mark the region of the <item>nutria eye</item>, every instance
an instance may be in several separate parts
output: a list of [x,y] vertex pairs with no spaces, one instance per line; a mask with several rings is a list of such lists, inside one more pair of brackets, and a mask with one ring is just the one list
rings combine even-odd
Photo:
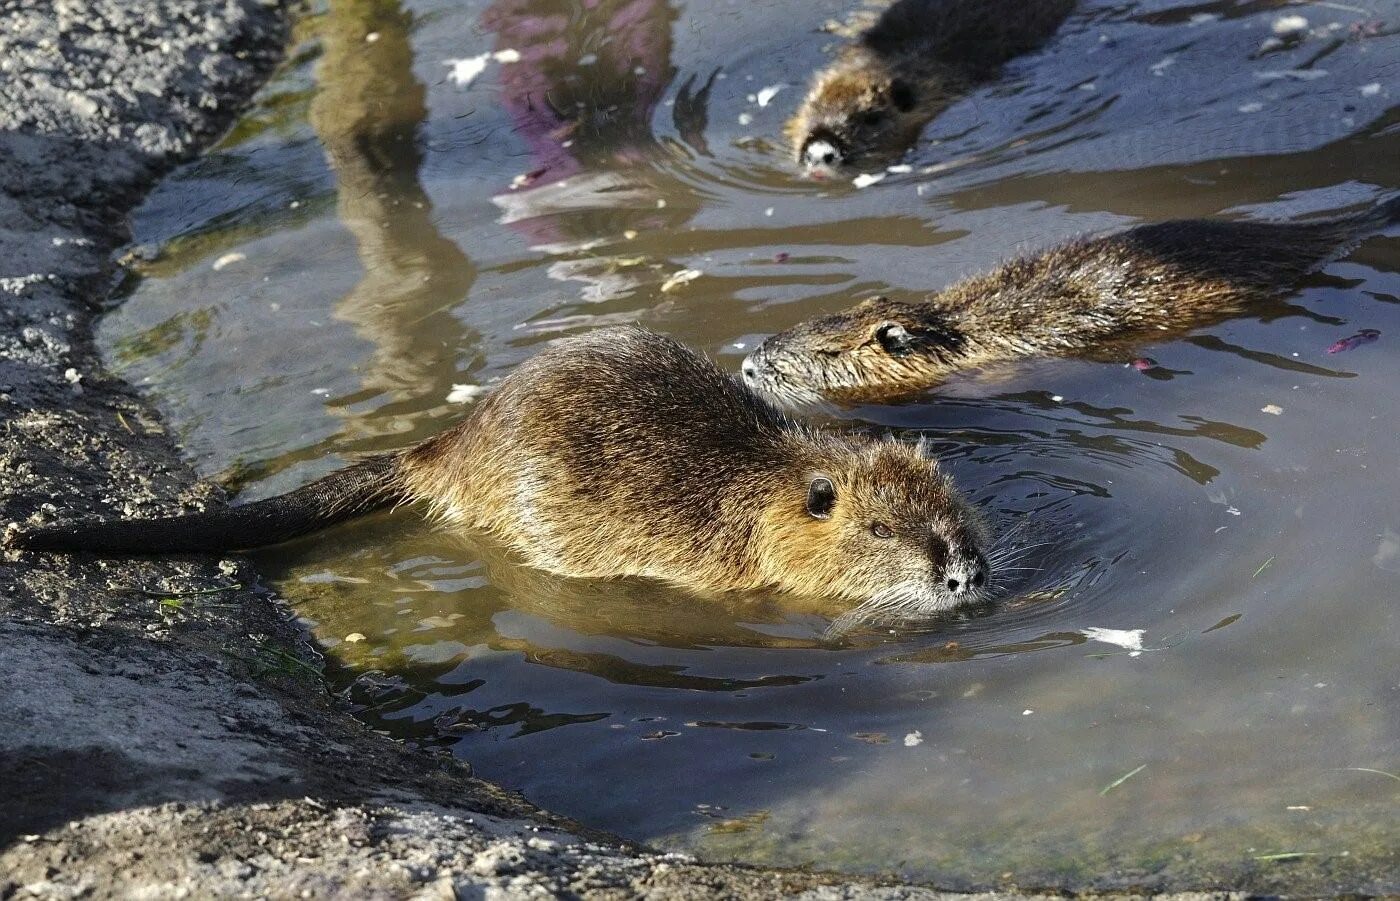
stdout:
[[909,353],[913,349],[914,338],[903,326],[897,323],[884,323],[875,330],[875,339],[887,353],[898,356]]
[[877,537],[883,539],[888,539],[894,536],[893,530],[885,524],[880,522],[874,522],[871,527],[872,533]]
[[856,118],[860,124],[867,125],[876,125],[885,119],[886,113],[882,110],[870,110],[859,113]]
[[806,505],[807,513],[817,519],[828,519],[832,512],[836,499],[836,493],[832,482],[824,477],[819,477],[810,482]]

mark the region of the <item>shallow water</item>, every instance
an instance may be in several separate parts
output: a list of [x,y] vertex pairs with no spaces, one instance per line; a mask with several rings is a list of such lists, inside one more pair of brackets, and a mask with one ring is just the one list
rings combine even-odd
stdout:
[[[492,550],[429,531],[410,512],[374,518],[257,557],[336,662],[340,686],[376,729],[455,753],[545,806],[627,836],[716,857],[898,873],[951,885],[1149,885],[1400,892],[1400,452],[1394,424],[1400,382],[1400,239],[1393,230],[1329,267],[1288,300],[1181,340],[1142,348],[1157,367],[1050,360],[959,378],[922,403],[841,411],[841,419],[928,436],[962,486],[1028,549],[1002,603],[956,620],[823,642],[824,621],[757,598],[741,609],[702,604],[647,584],[572,584],[518,568]],[[454,385],[488,385],[550,340],[608,323],[639,321],[704,349],[731,370],[761,337],[872,291],[915,297],[1014,254],[1088,230],[1185,215],[1284,217],[1367,202],[1400,186],[1400,4],[1087,3],[1051,44],[937,119],[903,172],[865,189],[795,180],[776,136],[807,75],[839,40],[819,28],[847,11],[832,0],[672,5],[659,0],[333,2],[301,21],[292,58],[225,143],[163,184],[136,220],[145,274],[100,335],[113,366],[150,389],[201,470],[259,498],[306,482],[359,453],[405,447],[455,420]],[[1280,15],[1305,16],[1307,36],[1261,51]],[[472,84],[457,85],[449,62],[502,51]],[[1380,330],[1380,341],[1332,356],[1325,348],[1364,327]],[[763,106],[761,88],[786,85]]]

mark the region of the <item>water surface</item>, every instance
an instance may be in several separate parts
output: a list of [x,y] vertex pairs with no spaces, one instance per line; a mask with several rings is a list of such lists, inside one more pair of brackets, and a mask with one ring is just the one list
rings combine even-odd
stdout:
[[[964,488],[1028,548],[1010,597],[987,611],[918,628],[823,641],[825,620],[759,597],[740,607],[700,603],[651,584],[573,584],[519,568],[493,550],[428,530],[410,513],[375,517],[257,557],[335,661],[338,685],[372,726],[412,743],[449,749],[542,805],[626,836],[719,858],[901,874],[950,886],[1129,886],[1400,892],[1400,448],[1394,423],[1400,387],[1400,236],[1374,237],[1285,300],[1180,340],[1140,349],[1158,365],[1046,360],[959,378],[919,403],[843,410],[835,427],[872,426],[930,439]],[[937,119],[901,171],[866,189],[796,180],[776,135],[808,75],[840,40],[821,29],[850,11],[832,0],[667,3],[662,0],[500,0],[485,2],[331,0],[300,22],[292,57],[223,145],[163,184],[135,223],[150,260],[131,298],[105,320],[100,338],[115,369],[150,389],[201,470],[253,498],[285,491],[367,452],[404,448],[460,417],[462,385],[487,386],[552,339],[630,321],[676,335],[732,368],[761,337],[875,291],[914,298],[1019,252],[1091,230],[1180,216],[1290,217],[1366,203],[1400,187],[1400,4],[1088,2],[1051,44]],[[1378,342],[1329,356],[1327,346],[1366,327],[1382,333]],[[1273,41],[1283,15],[1307,18],[1307,32]],[[453,78],[480,54],[497,54],[468,86]]]

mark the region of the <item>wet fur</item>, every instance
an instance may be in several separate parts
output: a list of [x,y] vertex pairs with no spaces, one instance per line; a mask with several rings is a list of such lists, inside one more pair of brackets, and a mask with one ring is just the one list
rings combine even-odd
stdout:
[[[1304,223],[1231,222],[1179,220],[1138,227],[1106,237],[1079,239],[1003,265],[989,273],[964,279],[920,303],[899,303],[877,296],[847,311],[810,320],[765,341],[748,360],[756,376],[749,382],[776,399],[797,404],[829,400],[852,402],[890,400],[932,387],[954,371],[1032,356],[1100,354],[1108,346],[1163,339],[1238,313],[1257,303],[1293,290],[1306,275],[1350,249],[1365,235],[1400,219],[1400,197],[1358,215]],[[893,323],[908,332],[908,345],[893,352],[879,338]]]
[[[851,434],[823,434],[793,422],[710,362],[669,338],[637,328],[612,328],[563,341],[518,367],[457,426],[399,455],[350,468],[283,497],[187,517],[67,525],[20,532],[8,542],[17,547],[158,553],[176,549],[228,550],[265,544],[248,520],[278,541],[376,506],[419,501],[444,525],[487,533],[535,567],[570,576],[593,578],[644,576],[700,590],[781,589],[801,594],[863,601],[910,579],[925,585],[921,609],[977,602],[986,592],[966,591],[956,598],[942,588],[948,574],[981,560],[987,533],[980,519],[920,447]],[[809,485],[818,476],[831,480],[838,500],[828,520],[807,513]],[[881,540],[870,533],[873,520],[890,525],[896,536]],[[291,516],[290,529],[276,521],[279,510]]]
[[828,140],[840,149],[848,166],[890,160],[911,147],[926,124],[975,85],[996,78],[1006,61],[1040,47],[1072,11],[1074,0],[898,0],[856,42],[842,49],[837,60],[815,76],[805,100],[785,128],[795,158],[800,164],[805,147],[813,140]]

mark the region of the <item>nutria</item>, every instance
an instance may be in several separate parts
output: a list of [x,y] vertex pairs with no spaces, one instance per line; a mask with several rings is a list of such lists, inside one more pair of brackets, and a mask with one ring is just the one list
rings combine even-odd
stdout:
[[843,48],[837,60],[816,75],[808,94],[785,128],[796,160],[810,176],[832,176],[839,168],[891,161],[912,146],[926,124],[977,84],[992,80],[1008,60],[1038,48],[1052,35],[1075,6],[1071,0],[897,0],[855,42]]
[[1179,220],[1137,227],[1110,236],[1075,240],[956,283],[919,303],[902,303],[875,296],[846,311],[809,320],[764,341],[742,364],[745,382],[776,401],[797,405],[824,401],[875,402],[899,398],[934,386],[954,371],[1032,356],[1101,355],[1107,350],[1160,339],[1242,312],[1251,304],[1287,293],[1306,275],[1350,249],[1367,234],[1400,219],[1399,196],[1359,214],[1303,223],[1234,222]]
[[980,518],[920,447],[861,435],[820,433],[787,418],[709,361],[670,339],[638,327],[603,329],[561,342],[518,367],[459,424],[405,452],[373,458],[282,496],[230,508],[163,519],[66,524],[16,532],[6,543],[21,548],[122,553],[235,550],[274,544],[380,507],[419,501],[441,523],[491,535],[534,567],[585,578],[643,576],[699,590],[777,589],[800,594],[851,599],[876,612],[887,602],[903,613],[925,613],[976,602],[985,596],[989,570],[983,551],[987,535]]

